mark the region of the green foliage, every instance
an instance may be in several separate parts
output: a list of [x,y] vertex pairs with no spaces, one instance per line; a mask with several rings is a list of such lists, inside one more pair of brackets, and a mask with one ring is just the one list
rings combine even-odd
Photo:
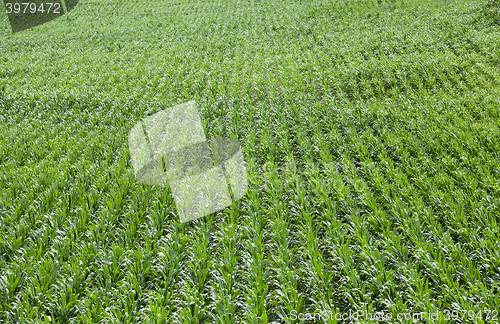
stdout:
[[[5,18],[0,26],[0,323],[299,323],[291,314],[328,312],[377,311],[393,314],[458,310],[468,311],[462,323],[480,311],[500,309],[500,198],[500,28],[485,13],[498,13],[498,1],[328,1],[243,1],[117,1],[82,0],[74,11],[49,23],[12,36]],[[246,196],[221,212],[187,223],[180,223],[169,189],[140,185],[134,180],[127,143],[128,130],[145,116],[189,100],[197,100],[207,137],[237,137],[244,150],[250,185]],[[484,314],[476,323],[491,323]]]
[[483,2],[481,6],[477,12],[476,22],[480,22],[487,26],[496,26],[500,25],[500,1],[496,0],[489,0]]

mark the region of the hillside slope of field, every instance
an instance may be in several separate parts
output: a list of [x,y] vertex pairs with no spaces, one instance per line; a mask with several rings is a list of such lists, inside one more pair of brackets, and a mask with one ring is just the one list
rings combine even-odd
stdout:
[[[75,9],[61,18],[24,32],[12,34],[5,14],[0,15],[0,322],[117,323],[275,323],[319,322],[317,314],[382,313],[393,318],[404,313],[434,313],[457,322],[491,323],[500,306],[500,9],[499,1],[327,0],[300,1],[256,0],[154,0],[81,0]],[[197,101],[207,137],[237,137],[243,147],[249,178],[248,194],[232,206],[204,218],[181,224],[169,189],[142,185],[134,180],[126,138],[131,127],[146,116],[191,99]]]

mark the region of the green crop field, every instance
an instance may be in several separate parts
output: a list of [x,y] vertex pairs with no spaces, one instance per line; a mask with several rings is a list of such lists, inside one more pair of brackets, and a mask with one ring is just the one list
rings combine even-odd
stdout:
[[[82,0],[71,12],[46,24],[13,35],[2,3],[0,10],[0,323],[379,323],[381,313],[389,323],[495,323],[500,321],[500,44],[500,1],[496,0],[261,0]],[[181,223],[169,188],[138,184],[132,170],[127,135],[133,125],[143,118],[174,105],[196,100],[207,137],[237,138],[243,147],[249,182],[247,194],[227,209],[190,222]],[[349,312],[361,315],[357,318],[344,316]]]

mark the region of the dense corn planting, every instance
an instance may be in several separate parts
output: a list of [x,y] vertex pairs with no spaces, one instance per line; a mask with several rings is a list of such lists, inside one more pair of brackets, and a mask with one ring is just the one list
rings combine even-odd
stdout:
[[[441,320],[420,322],[446,323],[446,311],[460,312],[459,322],[493,323],[500,306],[500,7],[499,1],[322,0],[302,1],[252,0],[120,1],[82,0],[72,12],[38,27],[12,35],[5,14],[0,18],[0,322],[117,323],[315,323],[323,321],[303,314],[358,312],[390,314],[395,319],[401,313],[440,312]],[[243,147],[250,183],[246,196],[221,212],[181,224],[169,188],[141,185],[134,179],[127,143],[129,129],[146,116],[191,99],[197,101],[207,137],[237,138]]]

